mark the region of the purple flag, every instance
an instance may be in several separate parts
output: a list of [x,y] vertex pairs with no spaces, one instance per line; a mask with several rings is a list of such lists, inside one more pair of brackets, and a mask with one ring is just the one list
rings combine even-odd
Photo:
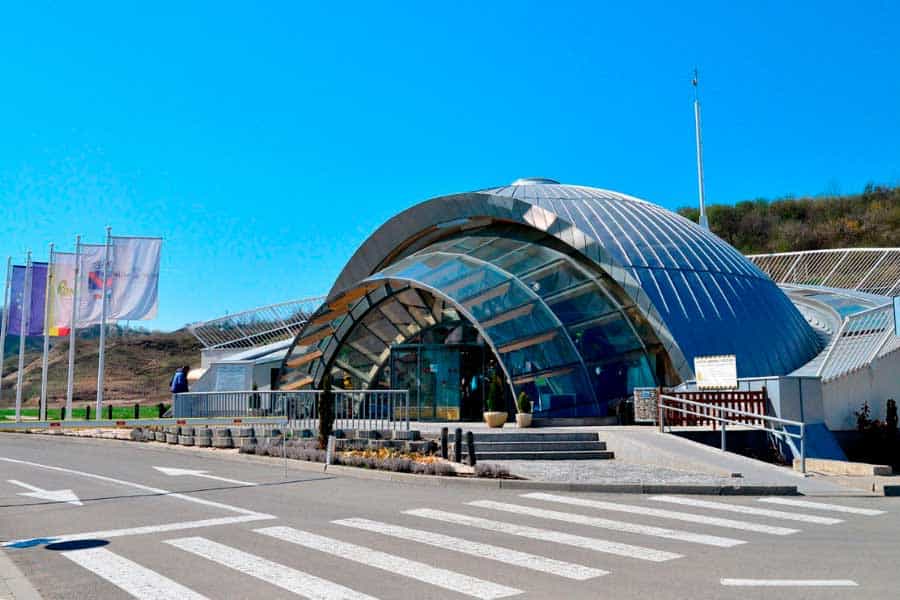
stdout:
[[[44,321],[44,314],[46,291],[47,263],[41,263],[33,262],[31,272],[30,312],[26,336],[38,336],[43,335]],[[11,280],[8,328],[8,335],[21,335],[22,313],[24,302],[26,271],[26,266],[14,265]]]

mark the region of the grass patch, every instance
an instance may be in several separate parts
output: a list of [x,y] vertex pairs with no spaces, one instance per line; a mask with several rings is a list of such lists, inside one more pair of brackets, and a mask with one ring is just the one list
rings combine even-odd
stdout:
[[[134,419],[134,407],[133,406],[114,406],[112,418],[117,420]],[[150,405],[148,406],[140,405],[140,418],[145,419],[158,418],[158,409],[156,405]],[[15,408],[5,408],[0,410],[0,420],[11,420],[6,417],[14,418],[15,413]],[[47,415],[49,420],[59,420],[61,417],[61,408],[48,408]],[[79,407],[77,406],[73,408],[73,419],[85,419],[86,410],[84,406]],[[23,408],[21,412],[24,417],[38,417],[39,413],[39,409],[35,408]],[[92,420],[96,416],[92,405],[91,410],[91,416]],[[107,417],[106,408],[103,409],[103,419]]]

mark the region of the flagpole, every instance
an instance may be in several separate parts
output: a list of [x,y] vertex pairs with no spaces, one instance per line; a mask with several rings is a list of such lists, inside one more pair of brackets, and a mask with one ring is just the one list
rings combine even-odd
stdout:
[[72,419],[74,384],[75,352],[76,336],[77,317],[79,305],[79,294],[81,262],[80,235],[76,235],[75,248],[75,263],[73,289],[73,300],[70,323],[68,365],[66,393],[66,419]]
[[705,229],[709,229],[705,206],[705,199],[702,150],[701,117],[701,113],[699,97],[699,80],[698,71],[695,67],[692,83],[694,88],[694,107],[695,125],[696,151],[698,178],[699,202],[700,209],[699,224]]
[[29,323],[31,299],[32,269],[31,251],[29,250],[27,254],[22,306],[20,315],[19,352],[17,378],[17,384],[15,406],[15,418],[16,422],[21,422],[21,408],[23,392],[23,377],[25,348],[27,337]]
[[101,324],[99,344],[99,356],[97,382],[96,411],[95,418],[99,420],[101,417],[104,387],[105,354],[106,322],[108,303],[108,298],[110,290],[108,289],[111,236],[111,226],[106,226],[106,243],[103,276],[101,308]]
[[54,257],[54,243],[49,243],[49,257],[45,282],[44,324],[43,331],[43,345],[41,387],[39,418],[42,421],[47,419],[47,391],[48,369],[49,335],[48,311],[49,309],[49,304]]
[[6,280],[3,298],[3,308],[2,323],[0,323],[0,400],[2,400],[2,388],[3,364],[5,353],[5,343],[7,335],[9,316],[10,292],[12,265],[12,257],[10,256],[7,261]]

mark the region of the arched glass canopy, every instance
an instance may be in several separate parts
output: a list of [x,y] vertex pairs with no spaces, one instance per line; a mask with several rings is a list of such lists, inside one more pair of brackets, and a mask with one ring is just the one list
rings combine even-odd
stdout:
[[550,416],[601,416],[611,402],[628,396],[635,387],[673,384],[693,377],[693,357],[735,353],[739,377],[787,374],[819,353],[820,341],[786,296],[766,275],[718,237],[668,210],[624,194],[533,178],[503,187],[433,199],[414,206],[385,223],[356,252],[338,278],[326,301],[298,336],[283,366],[281,387],[289,389],[318,385],[326,371],[352,378],[353,386],[382,387],[391,384],[391,349],[429,337],[447,345],[457,338],[485,346],[504,374],[512,393],[524,391],[535,401],[537,412]]

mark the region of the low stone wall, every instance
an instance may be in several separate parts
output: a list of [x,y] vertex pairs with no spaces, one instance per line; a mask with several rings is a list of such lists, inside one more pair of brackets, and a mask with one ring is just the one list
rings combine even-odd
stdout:
[[[272,439],[281,439],[285,432],[290,440],[315,440],[317,433],[308,429],[282,431],[271,426],[261,427],[220,427],[166,426],[143,429],[138,428],[131,430],[130,439],[136,441],[153,441],[175,445],[205,447],[221,449],[239,449],[246,446],[255,446],[261,441]],[[402,431],[382,430],[335,430],[335,451],[379,449],[384,448],[404,452],[434,453],[437,449],[436,441],[422,439],[419,430]]]

